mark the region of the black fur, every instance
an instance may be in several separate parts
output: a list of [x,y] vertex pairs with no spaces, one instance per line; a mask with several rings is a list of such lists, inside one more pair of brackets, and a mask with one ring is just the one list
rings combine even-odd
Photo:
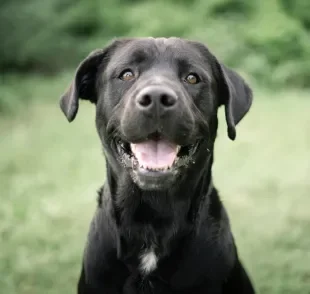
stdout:
[[[97,209],[89,231],[78,288],[78,294],[146,294],[150,293],[215,294],[253,294],[254,290],[250,280],[240,261],[230,228],[228,217],[212,181],[213,148],[218,124],[217,109],[224,104],[229,137],[233,140],[236,135],[236,125],[248,111],[252,102],[252,93],[249,87],[239,75],[221,64],[205,46],[199,43],[175,38],[118,39],[104,49],[94,51],[80,64],[73,82],[61,99],[61,107],[70,122],[77,115],[79,98],[87,99],[96,104],[96,127],[103,146],[107,164],[106,182],[99,192]],[[123,161],[119,149],[119,142],[139,143],[150,135],[158,132],[176,144],[184,146],[199,146],[186,164],[176,166],[174,172],[156,179],[157,175],[146,179],[134,166]],[[138,107],[136,101],[141,92],[152,85],[177,97],[177,106],[146,113]],[[141,253],[152,249],[157,259],[156,268],[146,273],[140,269]],[[199,76],[199,83],[193,85],[187,84],[184,77],[194,72]],[[122,72],[129,69],[134,73],[133,81],[124,81],[119,78]]]

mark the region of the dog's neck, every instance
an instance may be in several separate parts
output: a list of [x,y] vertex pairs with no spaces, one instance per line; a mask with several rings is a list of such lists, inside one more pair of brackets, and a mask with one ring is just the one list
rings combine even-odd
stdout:
[[[204,160],[199,163],[202,166],[200,174],[195,174],[195,177],[191,177],[191,171],[188,172],[188,177],[181,183],[167,191],[142,191],[132,180],[129,174],[125,173],[118,175],[114,173],[112,168],[107,161],[107,180],[106,184],[112,201],[112,208],[119,234],[122,251],[122,255],[130,256],[134,255],[134,251],[141,251],[141,248],[155,248],[153,247],[169,248],[169,246],[160,246],[163,242],[192,233],[201,202],[213,189],[212,178],[212,172],[213,155],[211,152]],[[160,254],[165,255],[162,251]]]

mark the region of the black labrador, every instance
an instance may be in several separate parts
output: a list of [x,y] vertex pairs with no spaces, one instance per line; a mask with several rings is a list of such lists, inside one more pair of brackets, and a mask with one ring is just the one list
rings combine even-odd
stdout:
[[213,149],[218,126],[217,109],[224,104],[229,139],[235,140],[236,134],[236,125],[247,113],[252,103],[252,91],[239,75],[219,62],[215,56],[201,43],[177,38],[135,38],[131,39],[116,39],[106,48],[94,51],[79,65],[72,83],[61,99],[60,106],[69,121],[73,121],[78,111],[79,98],[88,100],[96,105],[96,125],[106,159],[106,182],[99,192],[98,208],[92,221],[84,254],[82,269],[78,285],[78,294],[112,294],[116,293],[137,294],[157,293],[210,294],[248,294],[255,293],[252,284],[238,256],[226,211],[212,182]]

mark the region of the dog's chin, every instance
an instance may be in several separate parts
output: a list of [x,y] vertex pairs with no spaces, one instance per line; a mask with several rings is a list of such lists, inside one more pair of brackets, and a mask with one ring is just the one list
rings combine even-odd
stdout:
[[188,167],[195,162],[195,156],[198,151],[201,142],[198,140],[193,144],[181,146],[165,139],[148,139],[139,143],[134,144],[118,138],[115,141],[115,145],[119,161],[122,165],[129,173],[132,179],[142,190],[155,191],[161,191],[170,189],[173,187],[180,175],[184,175]]
[[140,168],[136,168],[138,169],[134,169],[130,170],[130,174],[134,182],[138,185],[140,189],[147,191],[163,191],[168,189],[172,187],[176,180],[179,174],[177,170],[173,171],[150,171],[146,169]]

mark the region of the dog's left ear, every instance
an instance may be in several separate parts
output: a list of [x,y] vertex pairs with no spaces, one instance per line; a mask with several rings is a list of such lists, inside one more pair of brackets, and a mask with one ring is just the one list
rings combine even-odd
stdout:
[[249,110],[252,104],[253,97],[251,88],[248,85],[244,80],[239,74],[220,63],[216,60],[218,72],[218,91],[220,99],[220,104],[225,106],[225,114],[226,118],[227,126],[228,137],[233,141],[236,137],[236,126],[246,114]]

